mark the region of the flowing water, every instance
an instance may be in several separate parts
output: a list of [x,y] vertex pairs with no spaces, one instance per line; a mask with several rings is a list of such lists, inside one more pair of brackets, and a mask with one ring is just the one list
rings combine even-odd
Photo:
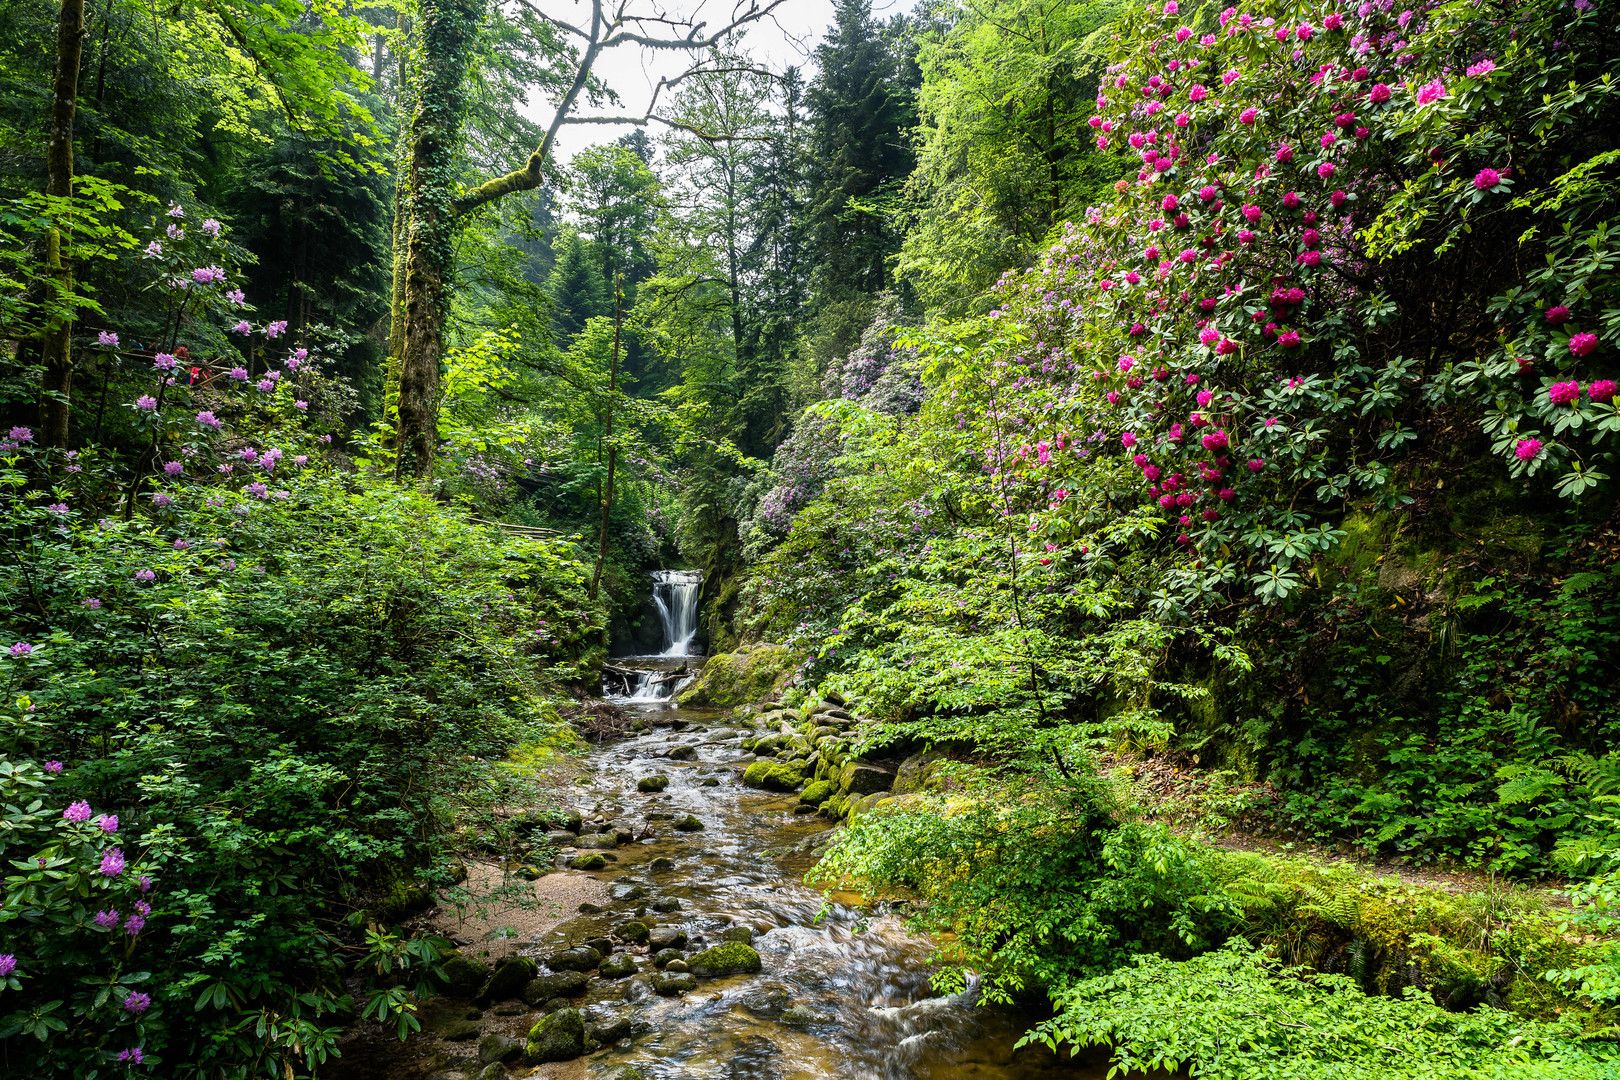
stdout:
[[[737,772],[751,758],[735,745],[743,733],[723,712],[641,706],[653,726],[644,734],[593,750],[589,765],[590,784],[576,799],[587,820],[654,835],[613,850],[616,861],[598,874],[623,893],[636,886],[646,893],[562,925],[535,945],[535,957],[610,931],[640,911],[646,923],[679,925],[690,936],[689,950],[718,943],[721,930],[741,924],[753,928],[763,972],[703,981],[685,997],[659,997],[644,974],[623,981],[594,980],[580,1007],[597,1022],[629,1018],[634,1035],[590,1057],[589,1076],[610,1076],[626,1063],[659,1080],[1101,1080],[1105,1069],[1060,1061],[1045,1049],[1012,1049],[1031,1017],[975,1004],[975,995],[936,996],[928,983],[930,947],[889,915],[875,915],[855,897],[835,894],[830,900],[802,882],[814,859],[805,843],[831,827],[827,820],[794,813],[798,796],[753,791],[738,784]],[[658,794],[637,793],[637,780],[656,774],[669,777],[669,788]],[[704,824],[702,832],[676,833],[667,824],[690,813]],[[803,1006],[806,1013],[783,1015],[789,1006]],[[680,910],[658,914],[675,899]]]
[[697,630],[698,597],[702,581],[702,572],[687,570],[662,570],[653,572],[653,601],[663,621],[665,648],[661,655],[665,657],[685,657],[690,655]]

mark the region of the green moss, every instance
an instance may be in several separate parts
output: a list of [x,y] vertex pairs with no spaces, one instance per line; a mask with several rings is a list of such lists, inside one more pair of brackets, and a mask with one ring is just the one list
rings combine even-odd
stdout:
[[570,1060],[582,1056],[585,1050],[585,1032],[583,1018],[578,1009],[562,1008],[545,1017],[530,1030],[525,1051],[525,1063],[534,1064]]
[[729,941],[693,955],[687,962],[692,973],[702,976],[718,976],[747,973],[758,973],[761,969],[761,960],[758,953],[752,946],[739,941]]
[[825,780],[819,780],[806,786],[801,795],[801,803],[806,805],[819,806],[833,794],[834,788],[832,784]]
[[804,781],[802,771],[785,763],[766,761],[752,763],[743,774],[743,783],[750,787],[783,792],[796,791]]
[[786,682],[795,667],[787,648],[779,645],[761,645],[743,653],[719,653],[709,658],[694,684],[679,696],[681,705],[729,707],[759,700]]

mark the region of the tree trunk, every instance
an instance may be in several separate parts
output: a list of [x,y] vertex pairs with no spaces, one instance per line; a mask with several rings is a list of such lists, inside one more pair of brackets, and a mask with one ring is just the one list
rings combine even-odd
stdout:
[[605,424],[605,430],[608,446],[608,465],[605,489],[602,499],[597,558],[589,590],[589,597],[593,601],[597,598],[607,550],[609,521],[613,498],[616,457],[616,446],[612,440],[612,429],[616,398],[616,386],[620,355],[622,316],[622,275],[617,275],[614,282],[615,294],[615,335],[610,370],[610,389]]
[[426,0],[422,6],[419,25],[420,44],[406,188],[407,200],[403,283],[399,298],[399,410],[397,475],[423,478],[431,471],[438,440],[437,415],[443,334],[449,305],[448,287],[452,266],[456,211],[454,204],[456,164],[465,107],[465,84],[478,29],[484,15],[485,0]]
[[[67,447],[72,370],[71,346],[73,278],[71,266],[62,250],[63,235],[57,228],[47,240],[47,262],[54,280],[55,295],[50,306],[58,309],[47,323],[43,343],[44,374],[41,403],[41,443],[47,447]],[[56,64],[51,105],[50,139],[47,152],[47,195],[66,199],[72,196],[74,155],[73,134],[84,31],[85,0],[62,0],[58,23]]]

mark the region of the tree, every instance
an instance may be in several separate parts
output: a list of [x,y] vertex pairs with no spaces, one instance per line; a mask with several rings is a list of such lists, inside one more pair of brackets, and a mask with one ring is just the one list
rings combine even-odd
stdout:
[[549,285],[553,302],[552,328],[560,347],[566,348],[584,329],[589,320],[608,313],[608,302],[599,269],[576,231],[567,230],[559,234],[555,249],[555,263]]
[[884,29],[873,20],[870,0],[837,0],[834,24],[815,53],[820,70],[806,97],[812,123],[810,158],[813,192],[809,215],[819,263],[817,290],[823,303],[882,291],[888,279],[885,264],[900,240],[890,211],[901,184],[914,165],[908,134],[914,122],[912,65],[905,54],[903,23]]
[[1088,126],[1101,68],[1091,42],[1118,12],[1118,0],[984,0],[955,6],[951,25],[926,39],[918,57],[923,79],[918,99],[917,167],[909,182],[915,217],[899,256],[897,273],[917,290],[926,307],[938,309],[982,295],[1007,268],[1024,266],[1051,229],[1098,197],[1119,171],[1112,162],[1090,151]]
[[727,39],[738,29],[769,14],[786,0],[749,0],[735,9],[731,21],[709,34],[704,23],[673,19],[659,13],[637,14],[634,0],[592,0],[590,20],[583,27],[543,14],[537,16],[556,29],[569,48],[554,55],[553,71],[572,67],[572,76],[537,147],[521,167],[458,195],[454,182],[454,163],[460,147],[468,78],[486,0],[424,0],[420,16],[421,44],[415,76],[415,101],[407,179],[403,274],[396,310],[404,325],[399,340],[399,474],[425,476],[431,468],[436,439],[436,404],[453,250],[453,236],[458,220],[513,193],[537,189],[543,181],[558,131],[566,123],[630,123],[640,126],[665,120],[656,112],[660,93],[699,72],[700,64],[675,77],[661,79],[645,112],[638,116],[578,117],[572,111],[591,86],[595,63],[605,50],[627,45],[702,53]]

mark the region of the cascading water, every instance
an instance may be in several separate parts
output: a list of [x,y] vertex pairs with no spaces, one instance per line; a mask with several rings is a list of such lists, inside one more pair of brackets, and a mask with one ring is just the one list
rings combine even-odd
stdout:
[[697,631],[698,596],[703,578],[700,571],[667,570],[653,572],[653,602],[661,620],[662,643],[660,652],[647,656],[627,657],[609,666],[604,678],[604,695],[621,705],[669,705],[678,691],[692,680],[684,660],[690,656]]
[[653,571],[654,586],[653,593],[654,602],[663,622],[665,647],[661,655],[667,657],[684,657],[691,654],[691,646],[697,630],[698,593],[703,579],[701,571],[679,570]]

